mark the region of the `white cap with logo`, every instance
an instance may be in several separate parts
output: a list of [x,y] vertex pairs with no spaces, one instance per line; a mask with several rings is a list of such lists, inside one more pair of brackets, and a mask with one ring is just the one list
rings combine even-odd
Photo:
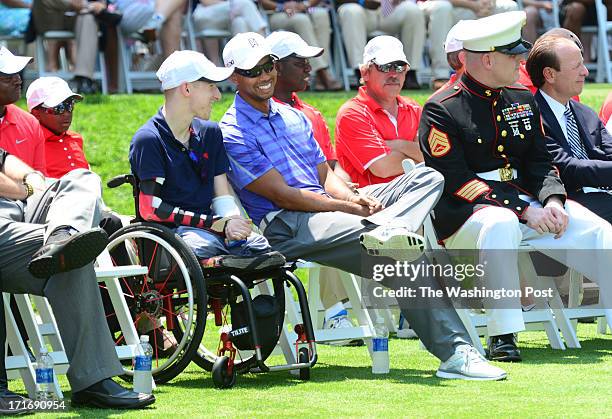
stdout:
[[463,42],[457,39],[457,36],[469,25],[473,23],[473,20],[460,20],[450,29],[448,33],[444,45],[444,47],[446,54],[462,50],[463,48]]
[[280,59],[287,57],[293,54],[300,58],[308,58],[317,57],[323,54],[324,50],[323,48],[315,47],[309,45],[296,33],[285,31],[275,31],[266,37],[266,40],[271,49],[272,53]]
[[235,35],[226,45],[223,50],[223,60],[226,67],[233,67],[244,70],[249,70],[256,66],[261,59],[267,56],[271,56],[278,58],[273,52],[263,36],[254,32],[246,32]]
[[31,83],[26,92],[27,107],[30,111],[41,104],[50,108],[54,107],[65,101],[66,99],[73,98],[78,100],[82,100],[82,96],[72,91],[67,82],[58,77],[52,76],[50,77],[42,77],[37,79]]
[[220,82],[229,78],[233,72],[233,67],[229,68],[217,67],[201,53],[190,50],[174,51],[162,64],[156,74],[162,85],[162,90],[168,90],[180,86],[182,83],[193,82],[203,78],[212,82]]
[[400,40],[392,36],[383,35],[372,38],[365,46],[363,56],[363,64],[373,61],[377,64],[382,65],[398,61],[410,64],[403,51],[403,45]]
[[531,47],[530,43],[522,39],[521,34],[521,30],[526,22],[526,13],[523,11],[513,11],[498,14],[472,21],[461,29],[460,33],[456,34],[456,39],[463,42],[463,48],[468,51],[475,52],[493,52],[495,51],[510,55],[514,55],[527,53]]
[[11,53],[11,51],[4,47],[0,47],[0,73],[6,74],[10,75],[18,73],[31,61],[34,59],[31,57],[21,56],[17,56]]

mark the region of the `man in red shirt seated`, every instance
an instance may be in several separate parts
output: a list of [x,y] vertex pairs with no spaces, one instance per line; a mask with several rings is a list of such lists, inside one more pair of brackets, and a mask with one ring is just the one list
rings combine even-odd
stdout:
[[34,81],[27,90],[26,95],[28,109],[31,113],[40,123],[45,141],[46,175],[53,178],[59,178],[72,170],[80,168],[89,169],[89,165],[86,159],[83,149],[83,139],[81,135],[69,130],[72,120],[72,113],[75,103],[82,100],[82,96],[73,92],[65,81],[58,77],[43,77]]
[[[4,113],[0,118],[0,147],[22,160],[36,171],[44,173],[45,171],[44,136],[38,120],[14,104],[19,100],[21,93],[19,88],[9,97],[4,97]],[[28,57],[15,57],[7,48],[0,47],[0,62],[7,62],[22,58],[30,58]],[[21,80],[19,77],[19,84],[21,87]]]
[[[321,48],[310,46],[296,33],[284,31],[275,31],[266,38],[271,50],[280,59],[276,62],[277,76],[273,98],[276,102],[286,104],[303,112],[311,123],[314,138],[320,147],[331,169],[350,186],[355,186],[350,181],[350,177],[344,170],[338,162],[336,152],[331,142],[328,126],[322,114],[314,107],[304,102],[298,97],[297,93],[306,90],[309,84],[311,69],[309,59],[320,55],[325,51]],[[338,271],[323,266],[319,277],[320,285],[320,299],[326,311],[325,315],[324,328],[340,328],[353,326],[348,317],[348,313],[344,305],[349,299],[339,277]],[[359,339],[335,342],[334,345],[351,346],[363,345],[363,340]]]
[[[399,95],[407,72],[410,67],[400,40],[390,36],[378,36],[369,41],[364,50],[363,63],[360,68],[363,83],[356,97],[345,103],[339,110],[336,120],[336,143],[339,162],[360,187],[389,182],[405,172],[402,166],[403,159],[411,159],[416,163],[424,161],[416,138],[422,108],[412,99]],[[415,336],[404,320],[399,320],[398,337],[411,337]]]
[[411,99],[400,95],[406,73],[410,67],[399,40],[390,36],[378,36],[369,41],[364,50],[363,63],[360,68],[363,83],[356,97],[346,102],[338,112],[336,120],[336,144],[339,162],[359,187],[388,182],[403,173],[402,160],[409,158],[418,163],[424,161],[417,139],[417,132],[422,109],[418,103]]

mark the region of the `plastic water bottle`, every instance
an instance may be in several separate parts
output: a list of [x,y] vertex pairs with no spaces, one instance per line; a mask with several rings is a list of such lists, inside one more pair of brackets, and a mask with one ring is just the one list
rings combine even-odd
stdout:
[[149,342],[149,336],[143,334],[140,338],[140,352],[135,356],[134,367],[134,372],[133,391],[140,393],[152,394],[152,358],[153,350]]
[[389,332],[384,323],[384,319],[379,317],[376,320],[374,331],[374,336],[372,340],[373,357],[372,361],[372,374],[385,374],[389,373],[389,359],[388,344]]
[[43,401],[55,400],[55,393],[53,389],[54,379],[54,365],[53,360],[45,347],[41,347],[40,350],[35,371],[36,375],[36,400]]

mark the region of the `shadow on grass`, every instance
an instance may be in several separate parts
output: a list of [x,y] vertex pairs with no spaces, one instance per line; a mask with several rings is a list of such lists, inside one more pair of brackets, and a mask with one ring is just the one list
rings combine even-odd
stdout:
[[603,338],[590,338],[580,342],[582,347],[577,349],[571,348],[567,348],[564,350],[556,350],[549,347],[521,347],[519,341],[519,347],[521,351],[523,360],[522,364],[566,364],[570,363],[579,364],[595,364],[605,362],[603,358],[612,356],[612,340]]
[[[378,376],[372,374],[370,367],[357,367],[343,366],[321,363],[317,363],[311,372],[311,380],[303,381],[285,371],[265,373],[247,373],[237,377],[235,388],[246,389],[252,389],[273,388],[279,386],[284,388],[299,385],[303,383],[322,383],[360,380],[369,381],[378,380],[385,383],[408,383],[426,386],[444,386],[448,381],[435,377],[435,371],[406,368],[398,369],[392,369],[389,374]],[[205,371],[191,372],[184,372],[170,383],[164,385],[164,387],[175,388],[210,388],[214,387],[211,374]]]

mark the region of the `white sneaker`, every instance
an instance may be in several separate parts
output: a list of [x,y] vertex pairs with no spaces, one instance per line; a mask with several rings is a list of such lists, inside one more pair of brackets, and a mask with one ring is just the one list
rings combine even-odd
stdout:
[[[348,312],[340,301],[333,306],[326,310],[323,329],[334,329],[355,327],[348,317]],[[362,346],[364,343],[362,339],[348,339],[346,340],[332,341],[328,344],[336,346]]]
[[486,381],[493,380],[503,380],[507,377],[507,373],[502,369],[492,365],[471,345],[462,345],[457,347],[454,354],[447,361],[442,362],[436,373],[436,377],[451,379],[476,380]]
[[400,315],[399,323],[396,335],[397,338],[406,339],[414,339],[418,338],[418,337],[416,333],[413,329],[412,330],[403,315]]
[[402,227],[384,226],[379,226],[372,230],[361,234],[360,239],[361,244],[366,250],[368,254],[375,256],[383,256],[390,257],[396,260],[411,262],[421,257],[424,251],[424,239],[421,235],[411,232],[407,229]]

